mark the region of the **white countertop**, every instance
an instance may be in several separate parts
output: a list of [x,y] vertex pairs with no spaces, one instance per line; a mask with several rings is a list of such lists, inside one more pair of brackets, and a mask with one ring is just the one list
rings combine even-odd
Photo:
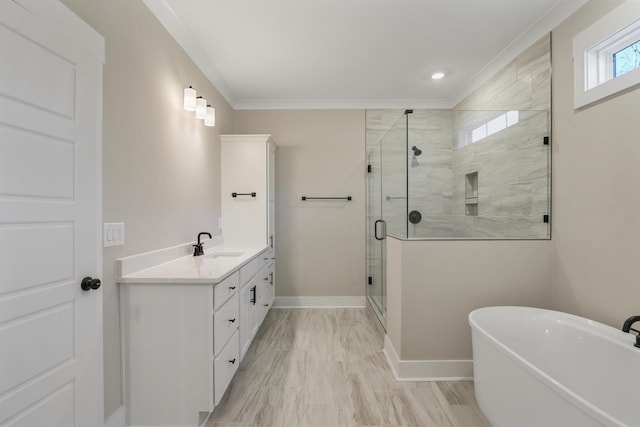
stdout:
[[118,277],[118,283],[132,284],[137,283],[200,283],[213,284],[218,283],[239,268],[247,263],[256,256],[268,249],[269,245],[233,246],[222,244],[205,250],[205,254],[201,256],[185,256],[128,274]]

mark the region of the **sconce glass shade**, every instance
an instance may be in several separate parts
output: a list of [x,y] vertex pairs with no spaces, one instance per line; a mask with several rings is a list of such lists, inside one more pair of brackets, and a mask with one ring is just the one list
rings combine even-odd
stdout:
[[209,105],[208,105],[206,111],[207,109],[206,119],[205,117],[204,124],[206,126],[211,127],[215,126],[215,109]]
[[205,120],[207,113],[207,100],[201,97],[197,97],[196,102],[196,107],[195,114],[197,119]]
[[189,87],[184,89],[184,110],[189,111],[195,111],[196,109],[196,90],[189,86]]

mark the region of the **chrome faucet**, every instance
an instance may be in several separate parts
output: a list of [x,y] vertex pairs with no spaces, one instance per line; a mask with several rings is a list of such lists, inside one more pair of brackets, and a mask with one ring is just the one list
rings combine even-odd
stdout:
[[201,236],[203,235],[207,235],[211,240],[212,236],[210,233],[206,232],[199,232],[197,240],[197,244],[193,245],[194,249],[194,256],[199,256],[204,255],[203,244],[202,242],[201,244]]
[[637,333],[636,337],[636,341],[634,345],[636,347],[640,348],[640,331],[631,327],[633,324],[640,321],[640,316],[636,315],[637,316],[632,316],[627,319],[624,323],[622,329],[622,331],[628,333],[631,331],[633,331]]

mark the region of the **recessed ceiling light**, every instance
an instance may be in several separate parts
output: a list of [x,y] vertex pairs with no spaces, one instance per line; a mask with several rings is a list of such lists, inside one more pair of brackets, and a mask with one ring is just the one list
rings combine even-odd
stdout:
[[436,80],[442,79],[445,75],[445,74],[441,72],[437,72],[431,75],[432,80],[433,79]]

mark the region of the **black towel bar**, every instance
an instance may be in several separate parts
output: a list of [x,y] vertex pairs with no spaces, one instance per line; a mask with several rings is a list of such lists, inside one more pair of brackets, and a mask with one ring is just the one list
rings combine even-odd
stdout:
[[236,198],[238,196],[250,196],[254,198],[256,197],[256,192],[246,193],[238,193],[234,192],[231,194],[233,198]]
[[352,200],[352,196],[340,197],[314,197],[302,196],[301,199],[302,201],[311,200],[345,200],[350,201]]

